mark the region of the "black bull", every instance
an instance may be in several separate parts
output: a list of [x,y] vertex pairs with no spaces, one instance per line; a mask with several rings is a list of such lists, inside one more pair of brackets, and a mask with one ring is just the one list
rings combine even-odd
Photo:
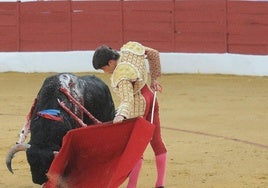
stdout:
[[[91,125],[95,123],[66,97],[64,93],[60,91],[60,88],[67,89],[72,96],[78,101],[97,119],[103,122],[112,121],[115,112],[114,105],[110,91],[106,84],[98,78],[94,76],[83,76],[79,77],[68,73],[62,73],[46,78],[37,96],[36,103],[32,108],[30,121],[30,130],[31,136],[28,144],[22,143],[16,145],[21,145],[16,151],[9,152],[7,159],[7,166],[12,173],[11,160],[13,156],[18,150],[26,150],[27,160],[30,166],[33,183],[42,184],[47,181],[46,174],[54,158],[54,154],[61,148],[63,136],[70,130],[79,127],[78,123],[65,111],[60,106],[58,100],[64,101],[66,107],[83,120],[86,125]],[[40,112],[48,109],[55,111],[61,110],[57,117],[61,120],[50,119],[40,115]],[[23,144],[28,146],[23,147]]]

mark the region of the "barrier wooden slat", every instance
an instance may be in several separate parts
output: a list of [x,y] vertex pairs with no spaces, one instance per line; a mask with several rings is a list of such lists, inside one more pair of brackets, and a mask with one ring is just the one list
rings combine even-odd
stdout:
[[224,0],[213,1],[209,0],[176,0],[175,3],[175,15],[174,19],[175,27],[175,51],[188,52],[217,52],[222,53],[227,51],[226,44],[226,1]]
[[[217,0],[217,3],[215,3],[215,0],[175,0],[176,4],[176,9],[180,11],[187,10],[187,9],[193,11],[199,11],[203,9],[214,10],[220,9],[224,10],[224,7],[221,5],[224,5],[225,2],[221,0]],[[181,5],[182,6],[177,6],[177,5]],[[220,3],[222,4],[218,4],[219,3]],[[192,5],[194,4],[195,6]],[[177,4],[178,3],[180,4]]]
[[124,18],[124,23],[123,27],[124,33],[124,42],[131,40],[138,41],[145,45],[150,46],[164,52],[167,51],[173,51],[174,47],[173,39],[174,39],[173,14],[173,5],[171,0],[169,1],[124,1],[124,8],[123,12]]
[[0,51],[18,51],[19,49],[19,43],[18,16],[18,3],[14,2],[1,2],[0,5]]
[[108,45],[114,48],[118,48],[122,43],[122,17],[121,2],[117,1],[111,1],[107,2],[99,1],[91,1],[79,2],[73,1],[72,4],[72,48],[76,50],[87,50],[94,49],[98,46],[104,44]]
[[20,51],[60,51],[71,50],[71,26],[70,22],[71,18],[70,9],[70,2],[52,1],[45,2],[28,2],[20,4],[20,16],[21,14],[20,23]]
[[255,54],[268,54],[268,39],[267,35],[268,31],[268,2],[262,1],[235,1],[229,0],[227,8],[228,12],[228,18],[227,16],[228,26],[227,28],[228,32],[228,52],[232,53]]
[[[180,7],[184,5],[178,3],[176,7],[175,7],[176,9],[175,20],[178,20],[184,22],[199,22],[204,24],[213,22],[216,23],[223,24],[226,22],[225,18],[225,11],[218,8],[219,9],[210,9],[205,7],[205,8],[197,10],[193,9],[195,10],[188,9],[182,10],[177,9],[177,7]],[[193,2],[192,6],[196,6],[195,2],[194,4]],[[215,2],[215,4],[219,4],[219,2]],[[223,15],[224,17],[222,17]]]
[[[266,14],[250,14],[234,13],[236,12],[232,13],[229,12],[228,15],[228,23],[236,25],[247,24],[251,24],[253,25],[258,23],[259,24],[268,24],[268,15]],[[267,3],[268,5],[268,2]],[[268,11],[268,8],[267,9]]]
[[209,42],[205,44],[203,43],[190,42],[188,41],[186,42],[178,42],[176,45],[176,50],[177,52],[181,52],[202,53],[221,52],[222,52],[223,49],[226,48],[226,44],[225,46],[222,42]]
[[247,1],[249,0],[227,0],[228,4],[228,13],[235,13],[252,14],[267,14],[268,6],[268,2],[263,0]]
[[[69,34],[70,27],[69,24],[59,24],[56,22],[52,22],[50,23],[45,23],[47,24],[39,23],[25,23],[21,25],[21,30],[25,32],[22,33],[23,36],[24,34],[26,35],[22,37],[38,37],[34,39],[37,40],[43,40],[45,39],[40,39],[40,36],[36,35],[31,36],[30,34],[34,33],[32,32],[39,33],[43,33],[45,30],[46,34],[55,34],[60,33],[58,34],[66,33],[66,35]],[[30,30],[30,28],[34,28],[35,31]],[[65,35],[64,36],[65,38]]]
[[7,3],[0,3],[0,23],[2,26],[5,25],[17,25],[18,19],[18,14],[17,14],[18,12],[17,7],[18,7],[17,3],[11,3],[5,2]]
[[180,35],[176,37],[176,42],[181,43],[179,42],[183,42],[188,43],[186,42],[193,43],[200,43],[204,45],[204,44],[213,43],[223,43],[224,45],[222,38],[226,37],[225,36],[224,33],[214,32],[202,32],[204,33],[198,32],[187,32],[187,33]]
[[245,45],[239,44],[229,44],[228,47],[230,49],[228,49],[231,53],[244,54],[248,54],[263,55],[267,55],[268,53],[268,45],[257,45],[249,44]]
[[231,42],[228,44],[232,45],[231,44],[250,45],[257,45],[255,44],[264,45],[268,45],[268,37],[262,36],[264,37],[260,37],[257,35],[255,35],[253,34],[248,33],[244,35],[243,34],[237,35],[230,35],[228,38],[228,40]]
[[176,28],[178,32],[182,32],[189,33],[187,32],[200,33],[214,32],[217,33],[223,33],[225,34],[222,29],[223,29],[221,25],[218,26],[214,24],[216,23],[210,22],[209,22],[205,24],[201,22],[196,22],[198,23],[192,22],[180,22],[176,23]]
[[[140,39],[135,41],[154,42],[163,42],[167,41],[165,42],[170,42],[170,37],[166,35],[162,35],[162,31],[156,31],[158,30],[152,32],[155,33],[153,34],[152,35],[151,31],[146,32],[142,31],[144,32],[133,31],[129,31],[127,35],[130,40],[135,39],[133,38]],[[157,36],[156,35],[160,37],[158,38],[154,37]],[[162,49],[165,47],[160,48]]]
[[229,36],[235,35],[235,36],[239,35],[243,36],[254,37],[261,38],[258,36],[263,36],[263,39],[267,41],[268,37],[265,37],[265,36],[268,32],[268,25],[260,24],[254,24],[254,26],[253,26],[250,24],[230,24],[228,27],[228,31],[230,34]]
[[0,26],[0,51],[3,52],[7,52],[18,51],[18,35],[17,28],[13,26]]
[[226,21],[226,1],[224,0],[219,0],[215,1],[211,0],[176,0],[175,3],[175,12],[176,10],[175,17],[175,22],[193,22],[195,23],[200,22],[204,24],[207,23],[213,23],[224,24]]

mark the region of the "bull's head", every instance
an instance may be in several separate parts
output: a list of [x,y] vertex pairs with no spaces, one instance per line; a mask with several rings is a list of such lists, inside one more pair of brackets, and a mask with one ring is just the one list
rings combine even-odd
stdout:
[[46,79],[43,84],[39,92],[36,100],[29,114],[29,118],[24,126],[27,125],[27,128],[23,128],[22,133],[31,132],[31,137],[29,143],[25,143],[25,136],[21,136],[17,144],[10,149],[7,155],[6,160],[6,165],[9,171],[13,174],[12,165],[12,159],[17,152],[22,151],[26,151],[27,160],[30,165],[32,176],[33,183],[42,184],[47,181],[46,174],[54,158],[55,153],[60,149],[62,143],[62,139],[65,134],[70,130],[74,128],[76,124],[72,118],[63,110],[61,108],[58,102],[58,99],[65,102],[69,109],[74,109],[74,108],[71,102],[67,100],[67,97],[59,90],[62,86],[62,82],[59,76],[53,76]]

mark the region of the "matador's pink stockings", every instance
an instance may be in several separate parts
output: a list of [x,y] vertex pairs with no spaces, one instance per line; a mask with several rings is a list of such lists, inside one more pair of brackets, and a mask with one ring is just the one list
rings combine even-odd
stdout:
[[140,159],[134,168],[131,172],[129,176],[129,180],[128,183],[127,188],[136,188],[139,174],[140,170],[142,166],[143,159]]
[[[164,186],[165,177],[166,169],[166,158],[167,154],[165,153],[155,156],[156,161],[157,173],[157,180],[155,186],[155,187],[159,187]],[[129,176],[129,180],[128,183],[127,188],[136,188],[137,186],[138,179],[139,173],[141,169],[143,160],[141,159],[140,159],[134,168],[131,172]]]
[[157,180],[155,186],[155,187],[159,187],[164,186],[165,177],[166,169],[166,153],[164,153],[159,155],[158,155],[154,158],[156,158],[157,176]]

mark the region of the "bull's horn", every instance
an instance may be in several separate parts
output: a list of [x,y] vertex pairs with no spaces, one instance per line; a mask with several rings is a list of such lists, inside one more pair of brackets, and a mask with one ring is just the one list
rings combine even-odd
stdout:
[[29,147],[30,149],[30,144],[24,143],[20,144],[17,144],[10,148],[10,149],[7,155],[6,160],[6,165],[8,169],[12,174],[13,172],[11,165],[12,158],[14,157],[15,153],[16,153],[20,151],[26,151]]

